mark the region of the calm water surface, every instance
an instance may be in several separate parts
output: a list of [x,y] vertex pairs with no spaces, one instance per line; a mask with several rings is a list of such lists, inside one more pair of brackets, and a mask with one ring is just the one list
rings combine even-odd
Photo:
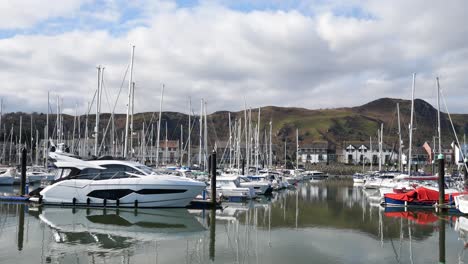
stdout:
[[[465,255],[465,242],[464,227],[468,227],[468,218],[451,216],[439,217],[431,212],[388,212],[377,206],[357,187],[333,183],[303,184],[294,189],[275,194],[271,199],[246,204],[224,203],[225,209],[217,212],[180,209],[137,210],[129,209],[80,209],[49,207],[39,208],[16,204],[0,203],[0,263],[225,263],[437,263],[445,247],[445,263],[468,263],[468,259]],[[0,193],[12,191],[7,187],[0,187]]]

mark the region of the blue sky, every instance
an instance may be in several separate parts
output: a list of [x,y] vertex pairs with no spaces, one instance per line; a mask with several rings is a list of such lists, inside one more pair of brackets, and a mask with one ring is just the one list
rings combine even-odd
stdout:
[[[360,105],[381,97],[389,97],[409,99],[412,72],[417,72],[417,96],[434,104],[434,81],[436,76],[440,77],[451,109],[455,112],[468,112],[466,107],[468,82],[465,78],[468,67],[468,28],[465,24],[468,1],[458,0],[428,5],[425,0],[383,2],[376,0],[293,1],[289,0],[202,0],[198,1],[142,0],[51,0],[46,2],[35,0],[0,2],[0,81],[10,84],[0,89],[0,96],[12,110],[43,111],[44,98],[48,91],[63,98],[67,111],[74,112],[74,105],[78,104],[80,111],[84,111],[95,88],[96,65],[106,65],[106,87],[113,89],[119,87],[129,60],[130,45],[136,45],[135,79],[140,89],[138,111],[153,111],[158,101],[161,83],[167,84],[167,109],[178,111],[186,108],[187,97],[208,99],[211,110],[237,110],[243,107],[244,98],[251,107],[267,105],[298,106],[312,109]],[[125,103],[120,97],[117,111],[123,112]],[[111,100],[115,100],[116,90],[109,90]]]
[[[76,30],[104,30],[113,35],[124,34],[133,27],[138,26],[146,26],[144,22],[128,25],[126,24],[130,22],[140,20],[146,18],[145,9],[145,5],[132,4],[127,1],[120,0],[114,1],[99,0],[97,1],[85,2],[81,4],[74,14],[70,16],[53,16],[37,22],[28,27],[12,28],[0,28],[0,38],[10,38],[16,35],[32,35],[37,34],[54,35]],[[260,0],[255,1],[249,0],[242,0],[234,1],[230,0],[210,1],[184,0],[178,0],[173,3],[180,9],[187,9],[194,8],[202,4],[216,4],[224,6],[230,9],[242,12],[265,11],[295,11],[307,16],[314,16],[318,10],[324,7],[328,7],[330,12],[337,16],[350,17],[361,19],[374,19],[375,17],[358,5],[350,4],[335,6],[337,5],[327,6],[328,1],[324,1],[318,0],[314,1]],[[108,10],[115,7],[115,19],[109,18],[104,19],[98,16],[104,10]],[[108,3],[112,1],[112,7]]]

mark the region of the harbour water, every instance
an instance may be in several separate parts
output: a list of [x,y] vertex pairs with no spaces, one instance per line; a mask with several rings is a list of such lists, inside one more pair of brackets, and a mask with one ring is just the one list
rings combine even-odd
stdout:
[[[419,211],[401,212],[390,211],[369,202],[360,188],[341,182],[318,183],[320,184],[305,183],[298,185],[295,190],[285,190],[275,194],[269,199],[246,203],[224,203],[222,211],[175,209],[94,209],[47,207],[33,207],[22,204],[0,203],[0,263],[244,263],[439,263],[441,254],[446,263],[466,263],[468,259],[465,255],[466,238],[462,226],[468,219],[456,216],[439,216],[431,211]],[[9,192],[11,187],[2,187],[1,192]]]

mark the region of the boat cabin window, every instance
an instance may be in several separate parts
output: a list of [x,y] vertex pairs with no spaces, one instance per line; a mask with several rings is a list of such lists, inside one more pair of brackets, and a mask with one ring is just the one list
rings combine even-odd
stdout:
[[104,170],[89,168],[83,169],[80,173],[78,177],[81,179],[89,179],[100,180],[113,179],[126,178],[130,178],[133,176],[128,174],[129,173],[143,175],[141,172],[129,166],[117,164],[113,164],[111,165],[101,165],[105,168]]
[[59,179],[64,178],[70,175],[72,171],[72,169],[66,168],[61,168],[57,170],[55,175],[54,180],[58,180]]
[[[135,167],[142,171],[146,174],[148,174],[146,175],[152,174],[153,170],[152,169],[148,167],[143,165],[140,165]],[[140,172],[139,174],[141,174]]]

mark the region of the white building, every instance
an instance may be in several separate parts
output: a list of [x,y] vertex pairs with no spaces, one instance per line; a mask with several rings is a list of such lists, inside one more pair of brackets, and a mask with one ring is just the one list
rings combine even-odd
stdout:
[[334,147],[330,143],[326,142],[314,142],[314,143],[302,145],[299,149],[299,161],[303,163],[325,163],[328,161],[332,161],[331,159],[335,157],[335,153],[336,151]]
[[[371,163],[377,165],[379,162],[379,147],[378,143],[374,143],[370,146],[369,142],[348,142],[345,144],[345,148],[343,148],[342,162],[349,164],[369,164]],[[385,144],[383,144],[382,149],[382,165],[393,163],[398,161],[398,155],[392,148]]]

